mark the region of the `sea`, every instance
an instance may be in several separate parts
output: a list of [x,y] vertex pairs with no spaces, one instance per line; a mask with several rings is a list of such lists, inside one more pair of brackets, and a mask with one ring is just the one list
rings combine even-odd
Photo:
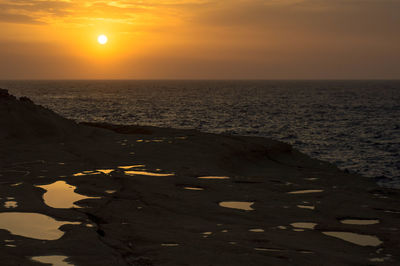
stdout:
[[315,158],[330,162],[342,169],[376,179],[381,186],[400,189],[400,80],[353,80],[349,81],[331,80],[298,81],[272,80],[104,80],[32,81],[23,81],[0,81],[0,87],[7,89],[16,96],[27,96],[36,103],[49,108],[65,117],[78,121],[99,122],[132,125],[149,125],[153,126],[192,129],[208,132],[238,135],[268,137],[291,144],[297,149]]

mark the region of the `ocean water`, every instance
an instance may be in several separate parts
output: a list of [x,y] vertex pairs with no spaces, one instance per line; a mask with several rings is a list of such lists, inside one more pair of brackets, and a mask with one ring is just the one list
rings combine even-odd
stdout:
[[5,88],[17,96],[28,96],[37,103],[47,107],[66,117],[80,121],[103,122],[146,125],[180,128],[193,128],[208,132],[270,137],[289,143],[299,150],[313,157],[331,162],[342,168],[370,177],[380,177],[383,185],[399,187],[400,173],[400,81],[0,81],[0,87]]

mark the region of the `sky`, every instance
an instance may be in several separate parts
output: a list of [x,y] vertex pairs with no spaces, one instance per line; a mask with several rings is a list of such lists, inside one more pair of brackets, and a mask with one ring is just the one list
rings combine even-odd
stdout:
[[[113,1],[91,0],[0,0],[0,79],[400,79],[400,0],[131,0]],[[100,45],[96,38],[101,34],[105,34],[109,40],[106,45]]]

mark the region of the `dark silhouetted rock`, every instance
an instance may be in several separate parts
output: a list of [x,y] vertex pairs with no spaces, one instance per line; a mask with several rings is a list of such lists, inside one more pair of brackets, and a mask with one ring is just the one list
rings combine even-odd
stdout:
[[9,94],[7,89],[0,89],[0,139],[11,138],[43,138],[54,137],[79,136],[80,134],[81,127],[71,120],[64,118],[50,110],[41,106],[34,104],[28,97],[22,97],[18,100],[15,96]]

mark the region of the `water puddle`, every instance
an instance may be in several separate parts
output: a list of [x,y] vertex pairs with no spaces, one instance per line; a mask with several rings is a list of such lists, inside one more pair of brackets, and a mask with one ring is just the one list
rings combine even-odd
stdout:
[[261,233],[266,231],[263,229],[251,229],[248,231],[256,233]]
[[114,171],[114,169],[97,169],[96,171],[107,175]]
[[255,248],[253,249],[257,251],[261,251],[276,252],[280,252],[284,251],[282,249],[268,248]]
[[400,211],[390,210],[384,210],[385,213],[389,213],[400,214]]
[[54,266],[65,266],[74,265],[72,264],[67,262],[68,257],[64,256],[54,255],[50,255],[52,256],[39,256],[31,257],[31,258],[33,261],[43,263],[50,264]]
[[142,168],[146,166],[144,165],[131,165],[129,166],[118,166],[118,168],[126,170],[128,169],[135,168]]
[[315,252],[307,250],[298,250],[297,252],[301,253],[302,254],[315,254]]
[[110,194],[112,194],[116,192],[116,190],[106,190],[105,193]]
[[189,190],[199,191],[203,191],[205,189],[198,187],[184,187],[184,189]]
[[214,233],[212,232],[203,232],[202,234],[203,238],[206,238],[212,235]]
[[85,171],[81,172],[73,174],[73,176],[77,177],[81,176],[92,175],[102,174],[100,172],[92,171]]
[[290,194],[301,194],[316,193],[320,193],[324,191],[325,190],[299,190],[297,191],[292,191],[287,193]]
[[300,205],[297,205],[298,208],[307,209],[314,210],[315,208],[315,206]]
[[163,243],[165,244],[161,244],[161,246],[166,247],[175,247],[179,246],[179,244],[173,243]]
[[43,198],[46,205],[53,208],[82,208],[74,204],[76,202],[85,199],[98,199],[101,197],[90,197],[79,194],[74,192],[76,187],[68,184],[64,181],[58,181],[48,185],[36,186],[46,190],[47,191],[43,194]]
[[166,174],[156,173],[144,171],[125,171],[125,174],[131,176],[137,175],[152,176],[161,177],[170,176],[174,176],[175,174],[171,173],[173,174]]
[[344,219],[340,221],[340,222],[344,224],[357,225],[372,225],[380,223],[380,221],[375,219]]
[[255,202],[248,202],[230,201],[219,202],[219,206],[227,208],[240,209],[240,210],[251,211],[256,210],[251,207],[254,203]]
[[295,228],[306,229],[314,229],[317,225],[317,223],[305,222],[297,222],[295,223],[291,223],[290,225]]
[[64,235],[64,232],[58,229],[61,226],[67,224],[81,224],[78,222],[58,221],[48,216],[42,214],[36,213],[8,212],[4,213],[0,213],[0,229],[4,229],[8,231],[12,234],[34,239],[47,240],[56,240],[60,238]]
[[198,177],[198,179],[218,179],[216,180],[230,179],[230,177],[224,176],[205,176],[201,177]]
[[375,236],[356,234],[357,233],[343,232],[323,232],[323,234],[333,237],[338,238],[351,243],[361,246],[378,246],[383,243],[380,239]]
[[4,207],[7,208],[17,208],[18,206],[18,202],[16,201],[7,201],[4,203]]
[[370,258],[369,261],[374,262],[381,262],[390,261],[392,258],[391,259],[392,255],[388,254],[386,254],[385,257],[380,257],[380,258],[378,257],[374,258]]

